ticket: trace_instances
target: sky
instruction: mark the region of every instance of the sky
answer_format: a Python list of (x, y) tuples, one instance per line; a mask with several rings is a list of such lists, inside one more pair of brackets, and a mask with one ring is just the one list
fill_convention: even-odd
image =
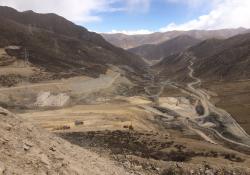
[(147, 34), (155, 32), (163, 32), (175, 30), (191, 30), (195, 29), (210, 30), (228, 28), (236, 28), (241, 27), (250, 28), (250, 0), (0, 0), (0, 5), (13, 7), (20, 11), (31, 10), (40, 13), (56, 13), (77, 24), (85, 27), (89, 30), (101, 33), (114, 33), (137, 34)]

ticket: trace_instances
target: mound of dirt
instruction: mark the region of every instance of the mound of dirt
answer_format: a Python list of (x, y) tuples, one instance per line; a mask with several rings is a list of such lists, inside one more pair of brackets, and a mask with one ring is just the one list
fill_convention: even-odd
[(68, 102), (70, 97), (66, 94), (64, 93), (60, 93), (56, 95), (54, 95), (49, 92), (42, 92), (38, 94), (37, 100), (35, 104), (37, 106), (43, 107), (50, 106), (54, 106), (58, 107), (63, 106)]
[(105, 175), (118, 175), (127, 174), (124, 169), (117, 166), (111, 161), (87, 150), (71, 144), (66, 141), (51, 134), (27, 122), (0, 107), (0, 174), (6, 175), (13, 174), (60, 174)]

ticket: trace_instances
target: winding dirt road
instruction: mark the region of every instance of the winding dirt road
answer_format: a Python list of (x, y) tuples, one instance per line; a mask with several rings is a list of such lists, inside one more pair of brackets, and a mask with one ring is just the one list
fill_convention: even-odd
[(191, 77), (194, 81), (192, 82), (187, 84), (188, 90), (190, 91), (190, 95), (191, 95), (201, 102), (201, 103), (204, 108), (204, 114), (198, 118), (202, 119), (209, 116), (212, 113), (216, 114), (226, 127), (228, 132), (232, 133), (232, 134), (240, 139), (242, 143), (238, 142), (240, 141), (235, 141), (230, 138), (228, 138), (224, 136), (216, 130), (212, 128), (208, 128), (214, 131), (219, 137), (225, 141), (241, 146), (245, 147), (250, 148), (250, 137), (239, 124), (235, 121), (231, 115), (224, 110), (216, 107), (210, 101), (210, 95), (201, 89), (200, 89), (193, 87), (201, 84), (201, 80), (198, 78), (194, 76), (194, 71), (193, 66), (194, 62), (193, 62), (196, 58), (190, 54), (186, 54), (186, 57), (190, 59), (190, 64), (188, 68), (190, 72), (189, 73), (190, 79)]

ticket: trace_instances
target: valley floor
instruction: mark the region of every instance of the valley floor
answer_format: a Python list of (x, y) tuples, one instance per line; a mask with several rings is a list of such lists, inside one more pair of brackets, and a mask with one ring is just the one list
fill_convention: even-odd
[[(31, 72), (23, 74), (14, 72), (9, 72), (4, 75), (20, 75), (28, 78), (21, 82), (10, 83), (12, 87), (4, 87), (4, 80), (0, 89), (0, 101), (1, 105), (18, 114), (19, 117), (43, 128), (79, 146), (93, 151), (115, 161), (131, 173), (138, 174), (155, 175), (171, 169), (178, 171), (182, 170), (188, 173), (195, 172), (203, 174), (205, 171), (216, 172), (222, 171), (232, 173), (250, 172), (250, 155), (236, 147), (233, 149), (210, 132), (209, 128), (213, 128), (217, 121), (209, 121), (201, 124), (196, 120), (203, 115), (208, 114), (204, 106), (205, 100), (194, 98), (198, 95), (191, 91), (196, 91), (196, 83), (183, 86), (167, 81), (158, 81), (155, 73), (150, 71), (143, 77), (134, 75), (131, 81), (127, 79), (122, 70), (117, 67), (111, 67), (106, 73), (97, 78), (82, 76), (71, 78), (49, 79), (34, 83), (29, 81), (30, 76), (41, 73), (46, 76), (46, 72), (28, 65)], [(220, 95), (215, 98), (211, 92), (201, 91), (211, 95), (212, 99), (219, 99), (223, 94), (218, 91), (221, 85), (217, 84), (210, 85), (202, 84), (210, 90)], [(203, 114), (199, 114), (198, 105), (203, 105)], [(238, 84), (243, 89), (248, 89), (248, 84)], [(219, 101), (218, 105), (227, 110), (221, 101)], [(192, 75), (192, 70), (190, 66), (190, 75)], [(236, 102), (231, 104), (227, 106), (236, 104)]]
[(245, 80), (247, 81), (243, 81), (221, 82), (207, 82), (209, 83), (204, 82), (202, 85), (203, 88), (213, 92), (216, 94), (212, 95), (212, 99), (217, 106), (224, 109), (230, 113), (245, 130), (249, 135), (250, 133), (250, 80)]

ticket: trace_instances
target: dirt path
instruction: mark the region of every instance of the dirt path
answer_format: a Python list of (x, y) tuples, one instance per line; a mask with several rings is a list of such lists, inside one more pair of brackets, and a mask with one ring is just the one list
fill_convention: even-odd
[(15, 90), (24, 90), (32, 88), (54, 87), (59, 86), (70, 87), (68, 88), (77, 91), (86, 92), (90, 92), (102, 89), (109, 88), (120, 76), (120, 74), (119, 73), (115, 73), (112, 75), (104, 75), (98, 78), (93, 79), (89, 78), (83, 79), (85, 78), (80, 77), (77, 79), (78, 78), (63, 80), (59, 80), (52, 82), (43, 83), (31, 84), (23, 85), (15, 87), (1, 88), (0, 87), (0, 92), (10, 91)]
[(239, 124), (233, 119), (231, 115), (224, 110), (220, 109), (216, 107), (209, 101), (210, 97), (211, 96), (204, 91), (200, 89), (193, 87), (200, 84), (201, 80), (193, 75), (194, 71), (192, 67), (194, 63), (192, 62), (195, 58), (194, 56), (188, 55), (186, 56), (190, 58), (190, 64), (188, 68), (190, 70), (189, 75), (194, 81), (192, 82), (187, 85), (189, 90), (191, 91), (190, 95), (194, 96), (195, 94), (196, 98), (198, 96), (201, 103), (204, 108), (204, 114), (199, 118), (203, 118), (209, 116), (212, 112), (223, 118), (224, 122), (226, 125), (229, 131), (240, 138), (240, 139), (244, 140), (244, 143), (240, 143), (230, 139), (223, 136), (217, 131), (219, 137), (223, 138), (222, 139), (241, 146), (245, 146), (249, 148), (250, 148), (250, 138), (249, 136)]
[(15, 90), (25, 89), (38, 87), (51, 86), (63, 85), (65, 83), (41, 83), (37, 84), (25, 85), (16, 87), (2, 88), (1, 87), (0, 92)]

